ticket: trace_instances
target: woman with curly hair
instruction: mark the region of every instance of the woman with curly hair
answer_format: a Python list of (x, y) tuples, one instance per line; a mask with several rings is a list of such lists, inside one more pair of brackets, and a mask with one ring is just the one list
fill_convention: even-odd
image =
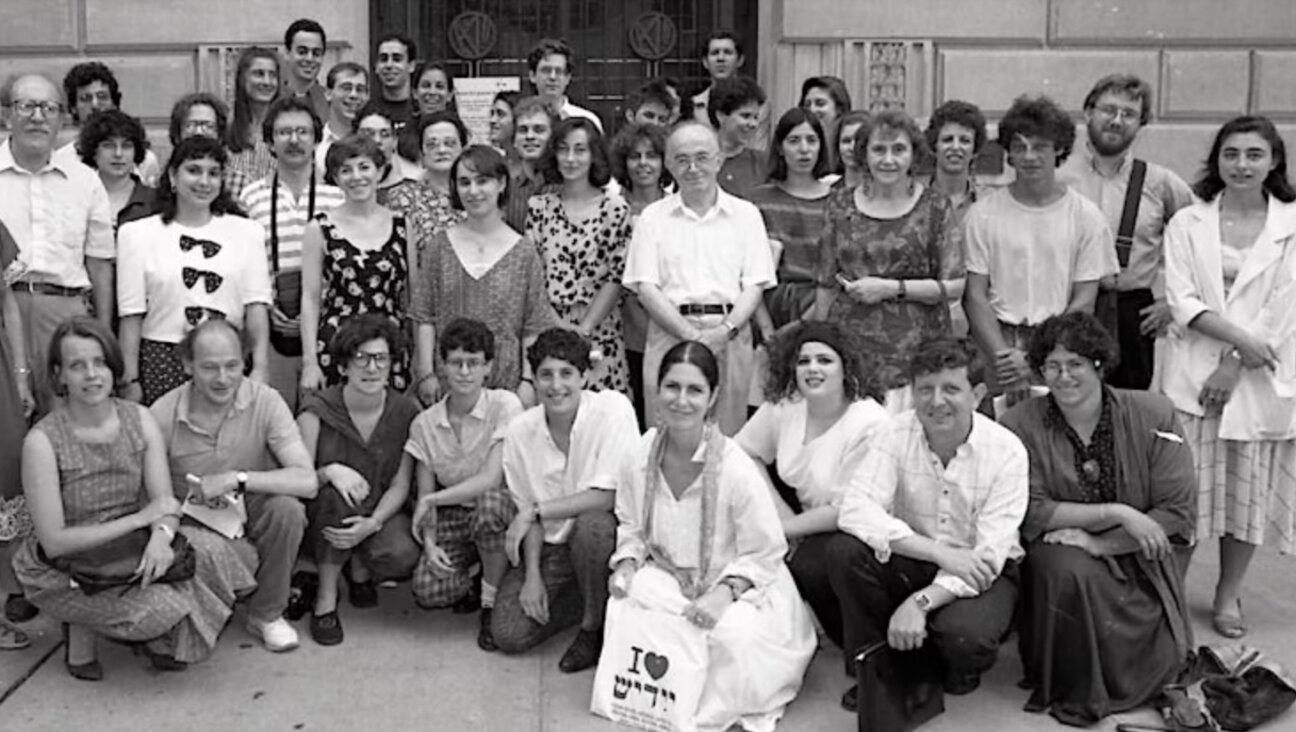
[(930, 185), (947, 196), (960, 216), (977, 200), (980, 190), (972, 170), (975, 160), (987, 141), (986, 121), (978, 106), (959, 100), (949, 100), (938, 107), (932, 114), (926, 130), (927, 142), (935, 157), (935, 169)]
[(852, 474), (865, 452), (874, 430), (887, 419), (886, 410), (879, 404), (862, 356), (846, 329), (837, 324), (823, 321), (808, 321), (792, 327), (772, 343), (766, 386), (768, 399), (735, 437), (739, 445), (758, 462), (776, 466), (780, 492), (789, 505), (779, 505), (784, 535), (796, 546), (789, 559), (789, 566), (801, 594), (810, 604), (829, 638), (842, 646), (842, 615), (827, 575), (825, 550), (828, 538), (837, 530), (838, 507)]
[(184, 139), (171, 154), (158, 194), (159, 213), (120, 227), (116, 271), (121, 343), (125, 364), (123, 396), (147, 405), (188, 380), (175, 347), (188, 331), (207, 318), (225, 318), (246, 331), (252, 342), (252, 378), (265, 382), (269, 342), (269, 307), (272, 297), (263, 226), (246, 218), (221, 181), (228, 158), (223, 145), (214, 138), (197, 136)]
[(81, 128), (75, 146), (82, 162), (97, 171), (108, 195), (110, 207), (116, 226), (156, 213), (155, 190), (141, 180), (136, 171), (145, 158), (147, 143), (144, 128), (138, 119), (114, 109), (93, 113)]

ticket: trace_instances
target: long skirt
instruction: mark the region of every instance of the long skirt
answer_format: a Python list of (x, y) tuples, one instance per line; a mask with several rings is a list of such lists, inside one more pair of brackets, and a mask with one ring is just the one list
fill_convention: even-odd
[[(706, 680), (694, 719), (699, 730), (727, 730), (735, 724), (750, 732), (771, 732), (798, 691), (818, 643), (809, 614), (787, 569), (782, 566), (774, 583), (762, 592), (750, 592), (727, 609), (717, 625), (707, 633), (710, 659)], [(635, 573), (628, 598), (609, 602), (633, 602), (646, 609), (678, 615), (690, 604), (673, 576), (649, 564)]]
[(255, 589), (256, 557), (251, 551), (238, 551), (240, 546), (251, 547), (245, 542), (230, 542), (206, 528), (184, 525), (180, 529), (195, 551), (197, 561), (194, 578), (172, 584), (153, 584), (146, 588), (133, 585), (124, 591), (110, 589), (90, 596), (72, 584), (70, 577), (39, 560), (35, 535), (23, 543), (14, 559), (14, 569), (29, 601), (58, 621), (87, 627), (100, 635), (126, 641), (161, 641), (167, 654), (187, 663), (201, 661), (210, 654), (231, 614), (236, 598)]
[(1198, 477), (1198, 489), (1196, 539), (1201, 540), (1226, 535), (1243, 542), (1274, 547), (1284, 554), (1296, 553), (1296, 440), (1266, 440), (1246, 441), (1226, 440), (1218, 438), (1220, 422), (1219, 415), (1202, 418), (1178, 410), (1178, 416), (1193, 453)]

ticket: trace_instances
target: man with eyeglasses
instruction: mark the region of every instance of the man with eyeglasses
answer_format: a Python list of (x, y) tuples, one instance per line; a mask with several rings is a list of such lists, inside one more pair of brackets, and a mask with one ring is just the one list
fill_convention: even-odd
[(725, 435), (734, 435), (747, 419), (747, 395), (755, 367), (750, 321), (765, 289), (776, 284), (774, 265), (762, 216), (753, 204), (724, 192), (716, 182), (723, 160), (716, 134), (708, 125), (689, 120), (678, 125), (668, 139), (665, 164), (678, 186), (677, 192), (647, 206), (641, 214), (628, 249), (623, 285), (636, 292), (650, 318), (644, 357), (645, 414), (651, 424), (656, 412), (657, 370), (666, 351), (681, 340), (695, 340), (706, 344), (721, 362), (721, 390), (714, 412)]
[[(1172, 319), (1166, 299), (1163, 242), (1164, 227), (1176, 212), (1193, 201), (1189, 185), (1173, 172), (1157, 164), (1138, 159), (1129, 152), (1139, 132), (1151, 119), (1152, 89), (1147, 82), (1133, 75), (1115, 74), (1099, 79), (1084, 101), (1087, 142), (1057, 171), (1060, 179), (1099, 206), (1114, 234), (1120, 273), (1101, 281), (1097, 315), (1118, 340), (1121, 356), (1118, 365), (1107, 374), (1107, 382), (1116, 387), (1143, 390), (1150, 388), (1154, 369), (1156, 337), (1164, 333)], [(1141, 182), (1134, 196), (1130, 198), (1131, 186)]]
[(176, 498), (188, 504), (207, 504), (241, 513), (246, 519), (232, 530), (238, 543), (250, 553), (255, 549), (257, 590), (248, 598), (247, 630), (273, 652), (284, 652), (299, 646), (298, 634), (283, 616), (288, 604), (291, 572), (307, 525), (304, 501), (317, 497), (318, 476), (291, 412), (276, 390), (242, 375), (249, 344), (232, 321), (221, 318), (209, 318), (187, 333), (178, 346), (181, 361), (192, 380), (160, 397), (150, 408), (160, 428), (167, 447), (170, 474)]
[(325, 171), (327, 152), (332, 143), (353, 133), (357, 113), (370, 102), (369, 72), (356, 62), (346, 61), (335, 65), (328, 71), (327, 86), (328, 111), (324, 117), (323, 133), (316, 147), (316, 166), (321, 171)]
[(1017, 175), (1011, 184), (981, 197), (969, 210), (965, 221), (967, 281), (964, 304), (971, 332), (989, 362), (988, 377), (992, 395), (1006, 394), (1006, 407), (1028, 396), (1033, 375), (1025, 354), (1033, 328), (1048, 318), (1066, 312), (1093, 312), (1099, 280), (1117, 272), (1116, 252), (1106, 219), (1096, 205), (1058, 179), (1055, 169), (1072, 151), (1076, 135), (1070, 116), (1047, 97), (1022, 97), (1016, 100), (999, 125), (999, 144), (1007, 150), (1007, 160)]
[(284, 33), (284, 52), (288, 73), (284, 74), (281, 85), (284, 92), (307, 102), (321, 119), (328, 115), (329, 103), (324, 87), (319, 83), (318, 78), (326, 48), (326, 35), (322, 26), (314, 20), (305, 18), (294, 21)]
[(567, 97), (567, 90), (572, 80), (576, 57), (574, 51), (565, 40), (545, 38), (540, 41), (528, 55), (529, 80), (535, 88), (537, 94), (560, 118), (581, 117), (591, 120), (602, 133), (603, 127), (600, 118), (594, 112), (576, 105)]
[[(70, 110), (73, 122), (78, 126), (84, 124), (94, 112), (120, 109), (122, 96), (117, 79), (107, 66), (99, 62), (87, 62), (74, 65), (63, 79), (64, 95), (71, 102)], [(160, 174), (159, 160), (151, 150), (146, 149), (144, 160), (135, 167), (135, 175), (147, 186), (156, 187)], [(65, 155), (80, 160), (75, 147), (77, 139), (77, 129), (73, 128), (70, 140), (56, 151), (55, 155)]]
[(306, 99), (290, 95), (277, 100), (270, 106), (263, 124), (263, 135), (275, 159), (275, 168), (271, 174), (248, 185), (240, 195), (240, 202), (251, 218), (266, 229), (266, 249), (275, 286), (275, 300), (270, 310), (271, 348), (268, 364), (269, 384), (279, 390), (292, 410), (296, 408), (301, 367), (300, 325), (302, 237), (307, 223), (318, 213), (332, 210), (344, 201), (341, 189), (323, 182), (323, 171), (315, 165), (315, 145), (323, 125)]
[(53, 154), (65, 107), (58, 86), (42, 74), (11, 75), (0, 89), (0, 104), (11, 137), (0, 147), (0, 217), (18, 245), (18, 258), (4, 273), (4, 281), (15, 295), (25, 335), (27, 362), (14, 364), (20, 378), (31, 377), (38, 415), (47, 413), (55, 404), (52, 384), (44, 368), (47, 346), (55, 329), (65, 319), (92, 311), (105, 326), (113, 323), (115, 245), (110, 201), (98, 174), (75, 158)]

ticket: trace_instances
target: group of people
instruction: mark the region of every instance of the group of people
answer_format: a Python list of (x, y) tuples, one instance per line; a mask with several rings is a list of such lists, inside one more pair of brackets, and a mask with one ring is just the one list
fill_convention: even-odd
[[(708, 680), (693, 718), (699, 729), (771, 730), (796, 693), (818, 643), (811, 613), (854, 677), (857, 651), (884, 642), (955, 695), (972, 692), (1015, 627), (1031, 709), (1079, 726), (1148, 702), (1182, 667), (1192, 643), (1183, 584), (1192, 547), (1219, 536), (1221, 561), (1211, 620), (1222, 637), (1244, 636), (1243, 579), (1257, 545), (1296, 548), (1296, 209), (1281, 137), (1265, 117), (1236, 117), (1218, 131), (1195, 185), (1130, 151), (1151, 114), (1152, 88), (1132, 75), (1103, 77), (1083, 101), (1085, 138), (1053, 99), (1021, 96), (997, 126), (1014, 180), (1001, 188), (978, 183), (975, 163), (987, 141), (986, 119), (974, 104), (947, 100), (923, 128), (902, 111), (853, 111), (847, 86), (832, 76), (806, 80), (800, 105), (772, 119), (764, 91), (741, 73), (744, 47), (732, 33), (712, 34), (702, 56), (712, 82), (690, 97), (671, 79), (653, 79), (629, 97), (616, 135), (567, 96), (577, 57), (566, 42), (544, 39), (526, 59), (534, 97), (502, 92), (492, 107), (490, 140), (474, 140), (455, 111), (452, 74), (398, 34), (379, 38), (373, 71), (342, 61), (318, 81), (327, 36), (313, 20), (289, 26), (282, 51), (249, 47), (238, 61), (232, 113), (212, 94), (189, 94), (174, 105), (169, 159), (159, 164), (107, 66), (79, 63), (59, 87), (39, 74), (15, 74), (0, 91), (10, 136), (0, 149), (0, 267), (4, 271), (0, 430), (27, 438), (0, 446), (0, 586), (14, 624), (44, 612), (64, 624), (66, 669), (77, 679), (100, 680), (97, 637), (129, 642), (158, 670), (179, 670), (210, 655), (237, 602), (246, 602), (247, 630), (274, 652), (298, 647), (297, 612), (318, 645), (344, 643), (340, 589), (355, 609), (375, 606), (380, 582), (409, 579), (418, 606), (478, 614), (480, 648), (517, 654), (577, 627), (559, 668), (572, 673), (598, 664), (609, 610), (619, 604), (686, 618), (709, 643)], [(0, 620), (0, 647), (25, 646), (23, 630)], [(79, 125), (75, 143), (59, 148), (65, 110)]]

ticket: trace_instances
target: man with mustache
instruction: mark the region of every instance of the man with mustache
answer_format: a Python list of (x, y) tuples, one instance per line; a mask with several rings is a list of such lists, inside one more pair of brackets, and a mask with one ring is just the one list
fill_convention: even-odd
[[(1133, 75), (1113, 74), (1099, 80), (1085, 98), (1084, 107), (1088, 140), (1059, 170), (1059, 178), (1100, 207), (1116, 240), (1120, 273), (1099, 283), (1104, 296), (1114, 300), (1113, 317), (1101, 318), (1108, 327), (1114, 323), (1121, 356), (1119, 363), (1107, 376), (1107, 381), (1115, 387), (1143, 390), (1151, 386), (1156, 337), (1165, 331), (1172, 319), (1166, 299), (1163, 242), (1164, 227), (1176, 212), (1193, 201), (1190, 187), (1176, 174), (1162, 166), (1136, 159), (1130, 152), (1139, 132), (1150, 120), (1153, 91), (1147, 82)], [(1141, 167), (1141, 186), (1129, 241), (1119, 239), (1129, 188), (1134, 181), (1135, 167)]]
[(287, 70), (281, 84), (284, 93), (305, 100), (321, 119), (328, 114), (329, 101), (323, 86), (318, 82), (318, 74), (321, 68), (326, 46), (326, 35), (322, 26), (314, 20), (305, 18), (294, 21), (284, 33), (284, 53)]
[(48, 412), (55, 402), (52, 387), (44, 368), (47, 346), (56, 327), (69, 317), (87, 314), (87, 303), (93, 304), (94, 316), (107, 326), (113, 322), (115, 297), (114, 264), (116, 253), (109, 197), (98, 175), (74, 157), (53, 154), (66, 107), (58, 85), (40, 74), (15, 74), (0, 87), (0, 105), (11, 137), (0, 146), (0, 217), (18, 245), (18, 259), (4, 271), (3, 283), (11, 288), (20, 311), (26, 342), (27, 362), (14, 364), (20, 378), (31, 378), (39, 416)]
[(1057, 179), (1056, 168), (1072, 151), (1076, 134), (1070, 117), (1049, 98), (1021, 96), (1014, 103), (999, 125), (998, 139), (1016, 176), (1011, 184), (980, 197), (966, 213), (966, 287), (963, 301), (971, 333), (989, 361), (988, 380), (993, 394), (1007, 393), (1008, 407), (1028, 394), (1033, 375), (1024, 355), (1033, 328), (1051, 316), (1076, 311), (1092, 313), (1100, 279), (1117, 272), (1116, 253), (1105, 217), (1095, 204)]
[(269, 358), (269, 384), (279, 390), (291, 409), (295, 410), (301, 367), (301, 348), (299, 326), (302, 237), (306, 225), (317, 213), (330, 210), (343, 203), (344, 195), (339, 188), (324, 183), (322, 167), (316, 165), (315, 146), (323, 127), (306, 98), (288, 95), (272, 103), (261, 131), (275, 158), (275, 168), (271, 174), (246, 186), (240, 196), (240, 202), (251, 218), (261, 224), (267, 232), (266, 247), (275, 284), (275, 301), (270, 310), (272, 348)]

